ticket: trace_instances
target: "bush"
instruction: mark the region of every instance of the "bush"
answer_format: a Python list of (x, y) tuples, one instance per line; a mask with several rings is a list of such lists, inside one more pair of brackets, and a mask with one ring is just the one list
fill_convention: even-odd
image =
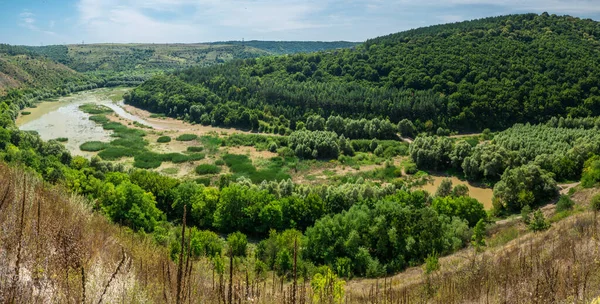
[(197, 166), (195, 170), (195, 171), (198, 175), (215, 174), (219, 173), (221, 169), (215, 165), (211, 164), (202, 164), (198, 166)]
[(225, 165), (225, 161), (221, 159), (215, 161), (215, 165), (220, 166), (221, 166)]
[(109, 122), (109, 120), (106, 116), (102, 115), (92, 115), (94, 116), (90, 116), (89, 119), (90, 120), (99, 124), (105, 124)]
[(561, 195), (557, 203), (556, 204), (556, 211), (559, 212), (560, 212), (572, 209), (574, 205), (574, 203), (569, 196), (565, 195)]
[(600, 211), (600, 194), (596, 194), (592, 199), (590, 203), (590, 207), (592, 211), (596, 212)]
[(585, 163), (582, 175), (581, 182), (582, 186), (586, 188), (590, 188), (597, 184), (600, 180), (600, 156), (596, 156), (585, 162)]
[(194, 134), (182, 134), (175, 139), (178, 141), (190, 141), (194, 140), (198, 138), (198, 136)]
[(105, 149), (99, 152), (98, 155), (99, 156), (104, 160), (117, 160), (123, 157), (134, 157), (137, 151), (133, 149), (125, 147), (115, 146), (110, 146)]
[(412, 163), (407, 163), (404, 167), (405, 173), (411, 175), (416, 174), (418, 171), (416, 164), (411, 162)]
[(22, 111), (21, 114), (25, 116), (28, 115), (30, 115), (32, 113), (28, 111)]
[(149, 169), (158, 168), (162, 163), (163, 156), (159, 154), (151, 152), (144, 152), (134, 156), (134, 167), (144, 169)]
[(113, 110), (106, 106), (95, 104), (90, 103), (79, 106), (79, 109), (84, 112), (90, 114), (98, 115), (99, 114), (108, 114), (113, 113)]
[(191, 147), (187, 147), (187, 152), (201, 152), (205, 149), (203, 147), (195, 146), (189, 146)]
[(157, 139), (158, 144), (159, 143), (167, 143), (171, 141), (171, 137), (169, 136), (162, 136)]
[(195, 179), (195, 181), (198, 185), (199, 184), (206, 186), (210, 186), (211, 182), (211, 179), (207, 177), (202, 177)]
[(84, 144), (80, 145), (80, 150), (82, 151), (93, 152), (97, 152), (106, 149), (108, 146), (108, 144), (103, 142), (97, 141), (89, 141), (91, 142), (82, 143)]
[(550, 225), (546, 220), (543, 214), (540, 210), (537, 210), (533, 215), (533, 219), (531, 220), (529, 224), (529, 228), (530, 230), (535, 232), (547, 230), (550, 226)]
[(61, 142), (68, 142), (68, 138), (64, 137), (60, 137), (56, 139), (56, 141)]
[(200, 153), (196, 153), (188, 155), (186, 155), (178, 153), (171, 154), (171, 156), (168, 160), (167, 158), (166, 161), (170, 160), (171, 162), (176, 163), (181, 163), (194, 161), (201, 160), (205, 158), (205, 154)]

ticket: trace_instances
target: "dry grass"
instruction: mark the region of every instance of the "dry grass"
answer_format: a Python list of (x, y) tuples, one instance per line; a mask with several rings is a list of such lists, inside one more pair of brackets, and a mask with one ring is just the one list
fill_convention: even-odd
[[(21, 170), (0, 163), (0, 266), (0, 303), (220, 303), (229, 297), (227, 293), (229, 281), (214, 271), (213, 264), (206, 259), (194, 260), (189, 258), (189, 250), (184, 248), (183, 272), (178, 279), (178, 267), (169, 257), (168, 251), (155, 243), (153, 239), (130, 231), (109, 222), (103, 215), (92, 212), (90, 204), (81, 197), (70, 195), (63, 189), (42, 183), (38, 178)], [(254, 265), (248, 261), (236, 264), (231, 296), (235, 303), (289, 303), (291, 298), (291, 287), (280, 284), (279, 277), (269, 281), (270, 276), (258, 277), (251, 271)], [(308, 285), (301, 284), (306, 292), (298, 292), (299, 298), (309, 300)], [(222, 273), (229, 273), (225, 266)], [(181, 296), (177, 299), (178, 289)]]

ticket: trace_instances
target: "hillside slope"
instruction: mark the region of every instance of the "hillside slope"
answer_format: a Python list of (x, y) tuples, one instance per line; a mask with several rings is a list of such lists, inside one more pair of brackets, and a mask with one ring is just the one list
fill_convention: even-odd
[[(263, 50), (275, 55), (293, 54), (300, 53), (306, 53), (339, 49), (355, 47), (359, 44), (355, 42), (339, 41), (332, 42), (312, 41), (262, 41), (253, 40), (249, 41), (232, 41), (222, 42), (222, 44), (233, 45), (241, 45), (248, 46)], [(213, 43), (214, 44), (221, 44), (221, 42)]]
[(180, 69), (195, 66), (205, 66), (237, 59), (256, 58), (262, 56), (276, 54), (287, 54), (350, 47), (356, 44), (348, 42), (287, 42), (253, 41), (246, 42), (233, 41), (229, 42), (202, 43), (192, 44), (92, 44), (56, 45), (40, 47), (27, 47), (27, 49), (64, 64), (80, 72), (99, 71), (137, 71)]
[[(234, 121), (245, 111), (268, 111), (274, 118), (282, 115), (290, 121), (286, 126), (293, 129), (297, 121), (305, 121), (308, 115), (315, 113), (327, 118), (332, 115), (356, 118), (389, 118), (394, 124), (403, 119), (413, 120), (418, 130), (433, 131), (440, 127), (455, 130), (480, 130), (484, 128), (506, 128), (518, 122), (543, 122), (554, 116), (577, 116), (600, 115), (600, 39), (600, 23), (567, 16), (526, 14), (505, 16), (430, 27), (395, 34), (370, 40), (355, 49), (254, 59), (206, 68), (195, 68), (177, 73), (176, 77), (202, 90), (206, 89), (224, 101), (231, 101), (228, 121)], [(154, 86), (162, 81), (173, 81), (165, 79), (138, 88), (132, 95), (131, 103), (146, 105), (148, 96), (154, 96), (153, 102), (161, 103), (160, 99), (179, 93), (177, 87)], [(214, 103), (201, 103), (209, 112), (217, 108)], [(221, 121), (219, 117), (213, 112), (206, 121)], [(194, 96), (183, 96), (190, 101)]]
[(5, 45), (0, 45), (0, 96), (4, 95), (8, 89), (23, 88), (46, 89), (54, 89), (59, 87), (68, 82), (77, 83), (85, 81), (85, 77), (62, 64), (53, 61), (31, 52), (24, 48)]

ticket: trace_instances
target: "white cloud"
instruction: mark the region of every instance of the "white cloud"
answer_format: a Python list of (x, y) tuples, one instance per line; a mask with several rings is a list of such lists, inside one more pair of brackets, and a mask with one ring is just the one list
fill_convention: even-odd
[(35, 25), (35, 15), (29, 11), (25, 10), (19, 14), (20, 18), (19, 23), (19, 25), (27, 28), (31, 30), (37, 30), (37, 28)]
[[(77, 20), (74, 39), (96, 42), (193, 42), (238, 39), (243, 37), (247, 39), (360, 40), (380, 35), (431, 24), (453, 22), (499, 14), (547, 11), (551, 13), (591, 16), (600, 14), (599, 0), (390, 0), (77, 0), (78, 16), (72, 20)], [(22, 18), (34, 18), (31, 16), (22, 16)]]
[(297, 0), (192, 0), (80, 0), (77, 6), (79, 13), (79, 22), (96, 41), (163, 42), (220, 40), (215, 35), (219, 32), (240, 33), (235, 35), (240, 39), (244, 33), (255, 33), (259, 34), (307, 29), (329, 26), (329, 22), (321, 22), (314, 16), (322, 10), (322, 5), (314, 0), (305, 1)]
[[(54, 32), (42, 29), (39, 28), (36, 24), (36, 15), (28, 10), (25, 10), (19, 14), (20, 19), (19, 20), (19, 25), (32, 31), (34, 31), (47, 34), (47, 35), (51, 35), (55, 36), (57, 34)], [(52, 25), (50, 28), (53, 28), (53, 23)]]

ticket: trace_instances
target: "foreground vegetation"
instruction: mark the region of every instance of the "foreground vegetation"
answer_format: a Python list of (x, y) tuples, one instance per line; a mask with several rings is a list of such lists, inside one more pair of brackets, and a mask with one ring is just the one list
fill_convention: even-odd
[[(0, 163), (0, 197), (0, 227), (8, 233), (2, 234), (0, 246), (4, 253), (0, 258), (5, 266), (0, 273), (0, 299), (5, 302), (113, 302), (127, 299), (131, 302), (248, 303), (356, 303), (388, 301), (405, 303), (418, 302), (451, 303), (486, 301), (496, 303), (534, 302), (538, 299), (561, 301), (589, 301), (600, 295), (597, 279), (600, 269), (594, 261), (597, 254), (597, 220), (593, 213), (583, 212), (554, 224), (547, 232), (525, 233), (518, 224), (497, 230), (495, 235), (487, 238), (490, 245), (507, 233), (518, 232), (508, 242), (489, 249), (478, 247), (439, 260), (434, 254), (429, 257), (425, 266), (397, 276), (376, 280), (342, 281), (328, 268), (311, 268), (299, 259), (303, 250), (298, 232), (289, 231), (279, 235), (274, 234), (258, 245), (248, 244), (244, 237), (236, 233), (223, 240), (213, 233), (183, 226), (171, 235), (178, 241), (165, 247), (162, 240), (109, 223), (101, 214), (91, 212), (92, 202), (42, 182), (30, 172)], [(271, 262), (276, 266), (274, 272), (266, 272)], [(586, 208), (585, 202), (576, 208)]]

